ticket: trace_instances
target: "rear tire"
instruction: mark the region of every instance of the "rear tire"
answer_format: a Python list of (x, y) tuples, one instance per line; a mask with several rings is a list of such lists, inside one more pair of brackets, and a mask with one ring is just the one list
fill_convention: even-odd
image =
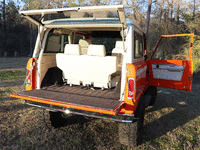
[(54, 128), (58, 128), (63, 126), (66, 125), (67, 120), (65, 119), (68, 118), (63, 115), (66, 115), (62, 112), (55, 112), (49, 111), (50, 118), (51, 124)]
[(141, 100), (135, 114), (138, 119), (135, 121), (131, 123), (119, 123), (119, 139), (120, 143), (131, 148), (135, 147), (136, 146), (141, 144), (143, 140), (143, 127), (145, 111), (145, 102), (142, 98)]

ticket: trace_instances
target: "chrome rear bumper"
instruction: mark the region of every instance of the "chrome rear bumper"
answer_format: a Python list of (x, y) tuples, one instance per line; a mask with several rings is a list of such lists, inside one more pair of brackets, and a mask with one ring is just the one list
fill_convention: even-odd
[(118, 115), (110, 115), (104, 114), (93, 112), (86, 111), (82, 110), (75, 109), (64, 107), (53, 105), (46, 104), (42, 103), (34, 102), (25, 100), (25, 103), (28, 105), (41, 108), (45, 109), (49, 111), (57, 111), (65, 113), (69, 113), (79, 115), (86, 116), (94, 118), (97, 118), (110, 121), (121, 122), (130, 122), (128, 123), (132, 122), (137, 121), (137, 118), (134, 117), (134, 114), (130, 115), (126, 114)]

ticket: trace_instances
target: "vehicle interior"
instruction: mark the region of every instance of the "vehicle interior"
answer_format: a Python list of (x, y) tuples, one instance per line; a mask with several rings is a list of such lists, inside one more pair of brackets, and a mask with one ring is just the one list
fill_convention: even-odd
[[(65, 90), (67, 91), (73, 89), (79, 90), (83, 92), (83, 89), (87, 91), (83, 94), (90, 95), (94, 95), (99, 94), (100, 97), (112, 97), (115, 95), (116, 99), (119, 99), (120, 95), (120, 86), (122, 63), (123, 56), (122, 55), (123, 47), (123, 43), (122, 38), (119, 31), (86, 31), (70, 32), (63, 29), (58, 30), (52, 29), (49, 33), (47, 39), (44, 51), (42, 55), (41, 68), (41, 89), (52, 90)], [(99, 90), (103, 92), (98, 93)], [(112, 92), (118, 93), (117, 95)]]

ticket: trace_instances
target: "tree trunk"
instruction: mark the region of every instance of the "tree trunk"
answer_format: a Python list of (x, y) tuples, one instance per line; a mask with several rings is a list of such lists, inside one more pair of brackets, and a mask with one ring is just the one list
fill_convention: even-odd
[(162, 11), (163, 13), (162, 6), (160, 6), (160, 7), (160, 23), (161, 25), (162, 15)]
[(5, 50), (6, 52), (6, 44), (7, 46), (6, 41), (7, 37), (6, 32), (6, 24), (5, 11), (5, 0), (3, 0), (3, 44), (2, 55), (3, 57)]
[(171, 7), (171, 20), (173, 17), (173, 0), (172, 0)]
[(20, 53), (22, 57), (23, 45), (21, 44), (23, 44), (22, 40), (23, 42), (22, 37), (21, 35), (23, 34), (20, 34), (19, 37), (20, 41), (19, 39), (20, 45)]
[(165, 29), (165, 34), (168, 34), (168, 13), (166, 9), (164, 11), (164, 15)]
[[(196, 12), (195, 14), (196, 6), (196, 1), (194, 0), (194, 4), (193, 13), (193, 21), (196, 21)], [(196, 28), (193, 28), (193, 33), (196, 34), (197, 32)]]
[(146, 37), (148, 40), (148, 31), (149, 27), (150, 17), (151, 10), (152, 0), (149, 0), (147, 13), (146, 22), (145, 29)]
[(195, 20), (195, 13), (196, 5), (195, 0), (194, 0), (194, 4), (193, 13), (193, 20)]
[(178, 0), (177, 11), (177, 15), (176, 13), (177, 19), (177, 24), (179, 24), (179, 19), (180, 7), (179, 1)]

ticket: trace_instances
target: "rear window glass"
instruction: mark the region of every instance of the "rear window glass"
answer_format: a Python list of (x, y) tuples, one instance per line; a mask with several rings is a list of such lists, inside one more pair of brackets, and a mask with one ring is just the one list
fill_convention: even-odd
[(54, 35), (53, 33), (49, 33), (46, 44), (44, 52), (49, 53), (60, 52), (61, 50), (61, 36), (59, 35)]
[(144, 44), (142, 35), (141, 35), (136, 32), (134, 32), (134, 37), (135, 41), (134, 39), (134, 44), (135, 58), (142, 58), (143, 56), (144, 48)]
[[(43, 21), (53, 20), (58, 19), (75, 18), (119, 18), (118, 13), (117, 11), (111, 11), (107, 10), (109, 11), (93, 11), (83, 12), (69, 11), (61, 12), (54, 14), (55, 13), (50, 14), (46, 14), (41, 18), (43, 18)], [(40, 15), (35, 15), (30, 17), (33, 17), (38, 20), (42, 17)]]
[(52, 32), (50, 32), (48, 36), (45, 48), (44, 53), (55, 53), (64, 52), (64, 45), (67, 44), (68, 44), (68, 35), (57, 35)]

